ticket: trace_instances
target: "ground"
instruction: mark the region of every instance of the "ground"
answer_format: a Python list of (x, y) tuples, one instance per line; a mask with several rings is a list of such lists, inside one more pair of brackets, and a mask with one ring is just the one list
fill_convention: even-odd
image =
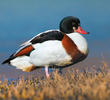
[(84, 69), (83, 71), (76, 68), (72, 68), (71, 70), (66, 71), (62, 74), (59, 74), (58, 71), (53, 71), (55, 72), (51, 73), (51, 77), (47, 79), (46, 77), (42, 77), (36, 78), (32, 76), (26, 78), (22, 77), (16, 80), (10, 81), (6, 80), (2, 81), (0, 81), (0, 99), (5, 100), (109, 100), (110, 96), (110, 71), (109, 66), (105, 63), (102, 64), (104, 65), (97, 69), (93, 67), (90, 71), (88, 69)]

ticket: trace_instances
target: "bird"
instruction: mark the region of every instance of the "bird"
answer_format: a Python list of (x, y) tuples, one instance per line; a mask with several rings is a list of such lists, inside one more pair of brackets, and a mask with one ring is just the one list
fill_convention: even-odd
[(85, 59), (88, 55), (88, 50), (89, 52), (88, 45), (88, 44), (86, 40), (82, 35), (84, 34), (88, 34), (89, 32), (84, 31), (81, 27), (80, 21), (79, 18), (72, 16), (67, 16), (62, 19), (59, 24), (59, 29), (49, 30), (42, 32), (38, 34), (31, 39), (27, 41), (20, 45), (21, 47), (7, 59), (1, 63), (4, 64), (8, 63), (8, 64), (16, 67), (16, 68), (26, 72), (30, 72), (38, 68), (45, 67), (45, 73), (47, 78), (51, 76), (49, 74), (48, 72), (48, 68), (53, 67), (53, 66), (57, 68), (57, 67), (60, 68), (69, 67), (67, 66), (72, 65), (81, 61)]

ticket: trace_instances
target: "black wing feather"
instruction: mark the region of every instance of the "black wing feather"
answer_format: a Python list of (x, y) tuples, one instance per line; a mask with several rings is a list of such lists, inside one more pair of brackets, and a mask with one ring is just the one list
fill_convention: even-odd
[(30, 42), (33, 44), (37, 43), (41, 43), (49, 40), (57, 40), (61, 41), (64, 35), (59, 31), (49, 31), (45, 33), (43, 33), (40, 35), (39, 35), (31, 40)]

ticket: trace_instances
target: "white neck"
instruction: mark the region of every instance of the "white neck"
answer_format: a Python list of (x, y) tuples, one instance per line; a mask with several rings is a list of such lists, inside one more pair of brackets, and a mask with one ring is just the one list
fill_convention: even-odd
[(80, 51), (85, 54), (88, 54), (88, 46), (85, 38), (81, 35), (79, 34), (81, 33), (77, 33), (75, 32), (73, 33), (67, 34), (74, 42), (77, 46)]

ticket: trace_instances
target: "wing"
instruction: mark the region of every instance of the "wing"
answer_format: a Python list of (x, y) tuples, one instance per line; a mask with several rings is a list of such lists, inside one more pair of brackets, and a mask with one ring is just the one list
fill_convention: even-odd
[(33, 46), (32, 45), (28, 45), (26, 46), (25, 46), (21, 48), (14, 54), (12, 55), (15, 57), (26, 55), (30, 55), (28, 54), (33, 50), (34, 50)]
[(28, 41), (27, 41), (20, 45), (23, 46), (24, 46), (32, 44), (40, 43), (50, 40), (60, 40), (61, 41), (64, 35), (58, 30), (50, 30), (43, 32), (37, 35)]
[(31, 45), (26, 45), (28, 46), (24, 46), (19, 49), (16, 53), (12, 54), (9, 58), (2, 62), (2, 64), (9, 63), (11, 62), (9, 61), (15, 58), (20, 56), (27, 55), (28, 56), (32, 50), (34, 50), (33, 46)]
[(56, 30), (48, 30), (50, 31), (46, 31), (44, 32), (39, 34), (28, 41), (22, 44), (22, 46), (17, 52), (13, 54), (6, 60), (1, 64), (7, 63), (11, 62), (9, 61), (19, 56), (27, 55), (28, 56), (32, 50), (34, 50), (33, 46), (31, 45), (33, 44), (40, 43), (50, 40), (57, 40), (61, 41), (63, 39), (64, 33), (63, 35), (60, 31)]

